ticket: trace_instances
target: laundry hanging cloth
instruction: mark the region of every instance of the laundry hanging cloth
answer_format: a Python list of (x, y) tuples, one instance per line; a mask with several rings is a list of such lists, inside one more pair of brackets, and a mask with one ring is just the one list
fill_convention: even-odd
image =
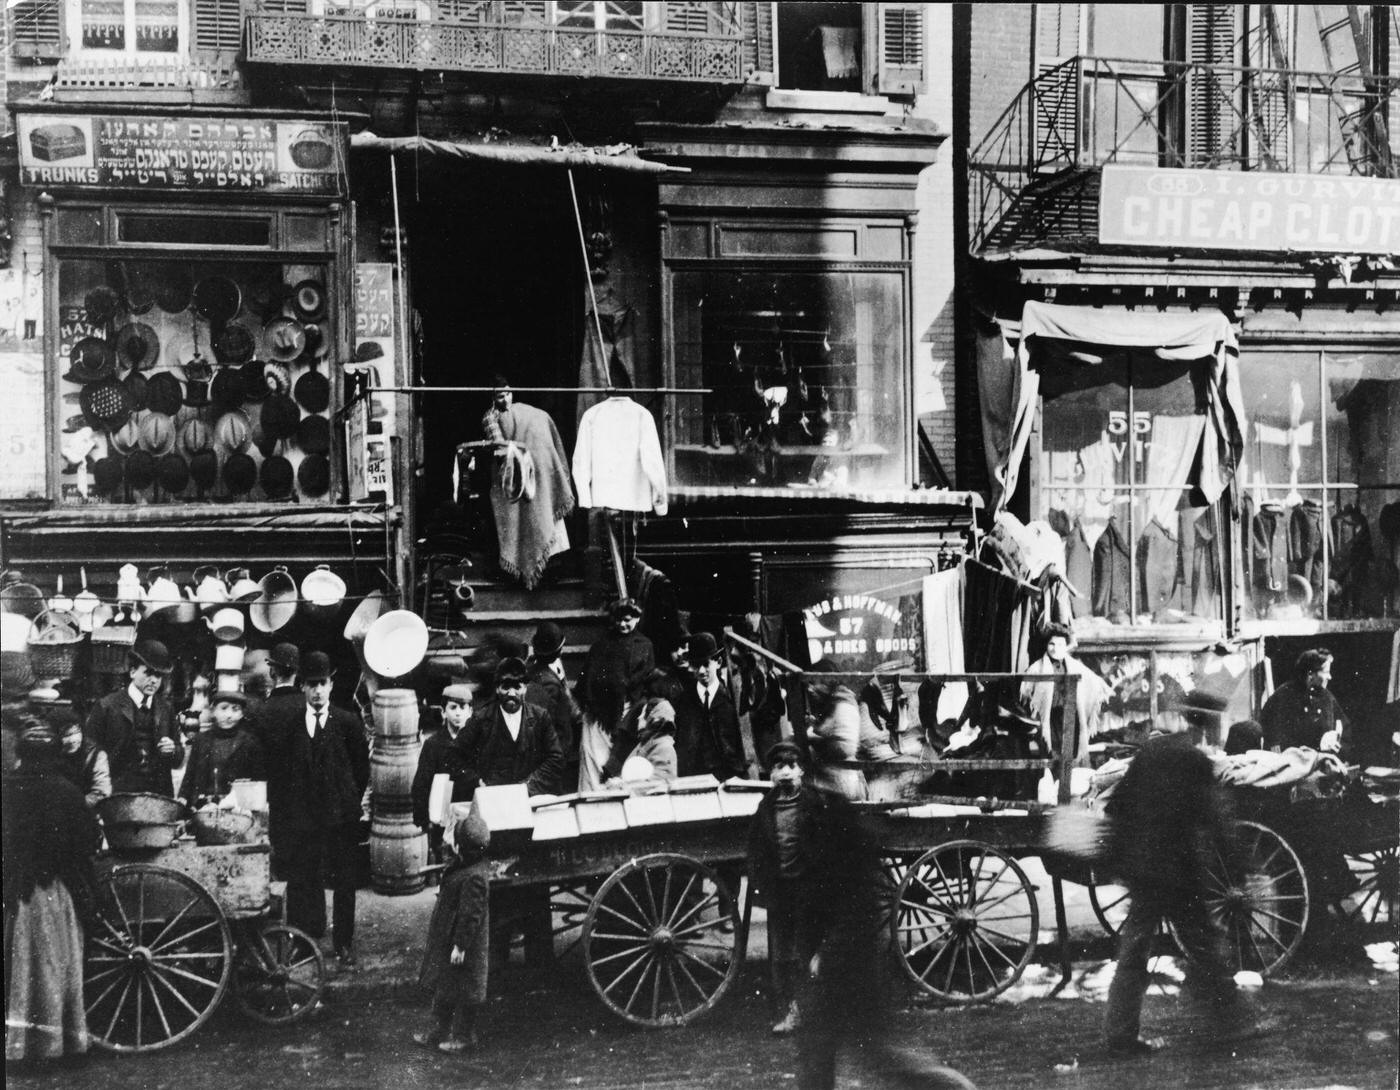
[(551, 556), (568, 548), (568, 540), (562, 520), (575, 508), (569, 473), (569, 465), (560, 436), (552, 418), (541, 409), (516, 402), (507, 411), (491, 413), (502, 438), (522, 449), (534, 463), (533, 493), (527, 496), (524, 489), (510, 488), (510, 481), (493, 472), (491, 502), (497, 528), (500, 568), (520, 580), (530, 590), (537, 584)]
[(985, 455), (993, 483), (993, 511), (1003, 508), (1015, 491), (1043, 378), (1030, 364), (1048, 347), (1083, 349), (1074, 355), (1086, 372), (1085, 386), (1092, 383), (1096, 350), (1127, 349), (1138, 366), (1147, 367), (1153, 359), (1168, 364), (1207, 360), (1204, 384), (1205, 424), (1194, 448), (1188, 483), (1198, 492), (1197, 506), (1217, 502), (1230, 484), (1243, 451), (1245, 419), (1239, 376), (1237, 332), (1224, 313), (1146, 314), (1119, 309), (1068, 306), (1027, 301), (1019, 322), (1003, 321), (983, 326), (978, 337), (979, 388)]

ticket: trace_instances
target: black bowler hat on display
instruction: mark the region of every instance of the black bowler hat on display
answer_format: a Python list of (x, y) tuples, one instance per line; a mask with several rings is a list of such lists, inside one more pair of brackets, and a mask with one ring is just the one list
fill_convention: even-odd
[(308, 415), (299, 422), (297, 433), (297, 446), (307, 454), (324, 454), (329, 451), (331, 438), (330, 425), (326, 417), (318, 415)]
[(123, 366), (148, 371), (156, 365), (160, 352), (159, 336), (151, 326), (143, 322), (130, 322), (119, 329), (114, 337), (118, 355)]
[(291, 463), (283, 456), (275, 454), (265, 458), (259, 472), (259, 480), (265, 495), (270, 499), (284, 499), (291, 495), (294, 487), (294, 472)]
[(188, 270), (166, 264), (158, 267), (158, 271), (154, 275), (154, 295), (157, 306), (168, 314), (178, 314), (184, 312), (190, 305), (192, 290), (192, 282)]
[(229, 455), (224, 463), (222, 473), (224, 485), (231, 495), (244, 495), (251, 491), (257, 481), (257, 465), (249, 455), (240, 452)]
[(182, 493), (187, 487), (190, 481), (189, 467), (181, 455), (172, 451), (159, 458), (156, 469), (157, 481), (161, 489), (168, 494)]
[(124, 477), (124, 459), (116, 455), (110, 455), (97, 461), (93, 468), (93, 479), (95, 490), (101, 495), (110, 496), (120, 491)]
[(139, 370), (132, 369), (121, 382), (132, 400), (133, 409), (137, 411), (147, 408), (148, 404), (148, 381), (146, 375)]
[(70, 370), (62, 376), (66, 381), (82, 384), (94, 383), (113, 376), (116, 371), (116, 354), (111, 344), (99, 337), (81, 337), (70, 350)]
[(214, 353), (217, 360), (225, 364), (243, 364), (252, 359), (256, 349), (256, 340), (251, 331), (241, 324), (228, 324), (214, 339)]
[(329, 462), (325, 455), (314, 454), (303, 457), (297, 471), (297, 481), (301, 492), (306, 496), (317, 497), (325, 495), (330, 490), (330, 471)]
[(246, 364), (240, 369), (244, 400), (249, 402), (260, 403), (266, 399), (271, 391), (265, 379), (265, 361), (254, 359)]
[(295, 400), (309, 413), (322, 413), (329, 407), (330, 394), (329, 380), (317, 367), (316, 361), (312, 360), (311, 369), (297, 379), (294, 389)]
[(195, 312), (215, 325), (228, 322), (238, 314), (242, 304), (241, 291), (236, 283), (228, 276), (217, 275), (206, 277), (198, 282), (193, 289), (192, 297)]
[(189, 463), (190, 478), (201, 492), (206, 492), (213, 488), (217, 480), (219, 469), (218, 457), (213, 450), (206, 447), (196, 451), (191, 455)]
[(148, 406), (151, 410), (165, 413), (172, 416), (178, 412), (184, 400), (184, 392), (178, 379), (170, 371), (160, 371), (150, 376), (147, 385), (147, 398)]
[(137, 449), (131, 452), (126, 458), (126, 482), (131, 489), (139, 492), (151, 487), (156, 478), (156, 458), (146, 450)]
[(116, 291), (107, 285), (100, 285), (87, 292), (84, 299), (84, 309), (87, 322), (92, 325), (105, 326), (111, 322), (121, 305), (120, 297)]
[(94, 427), (110, 430), (120, 427), (129, 418), (134, 402), (131, 394), (123, 384), (114, 378), (109, 378), (102, 381), (85, 385), (79, 397), (79, 405), (85, 417)]
[(244, 401), (246, 393), (243, 368), (238, 366), (223, 366), (218, 369), (210, 386), (210, 398), (214, 405), (224, 411), (237, 409)]
[(285, 394), (273, 394), (260, 408), (260, 423), (265, 438), (272, 443), (294, 437), (300, 422), (300, 413), (295, 402)]

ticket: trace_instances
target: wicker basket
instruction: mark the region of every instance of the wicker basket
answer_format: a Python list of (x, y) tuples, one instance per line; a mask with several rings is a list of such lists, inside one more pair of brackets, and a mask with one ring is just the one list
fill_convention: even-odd
[(31, 628), (28, 642), (31, 667), (39, 679), (68, 679), (75, 674), (79, 654), (86, 638), (75, 616), (70, 613), (46, 610), (35, 619)]
[(101, 674), (125, 674), (127, 669), (128, 655), (136, 641), (136, 627), (132, 625), (108, 625), (93, 631), (91, 638), (93, 657), (92, 670)]

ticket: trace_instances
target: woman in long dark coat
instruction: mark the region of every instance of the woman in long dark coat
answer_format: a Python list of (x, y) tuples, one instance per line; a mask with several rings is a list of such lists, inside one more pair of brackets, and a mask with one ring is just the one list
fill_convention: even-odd
[(101, 839), (97, 824), (80, 791), (58, 770), (59, 744), (53, 729), (36, 716), (25, 716), (17, 748), (19, 767), (6, 778), (0, 797), (0, 824), (3, 828), (4, 960), (7, 1004), (6, 1061), (45, 1059), (86, 1052), (89, 1044), (83, 993), (83, 933), (78, 905), (86, 901), (91, 862)]

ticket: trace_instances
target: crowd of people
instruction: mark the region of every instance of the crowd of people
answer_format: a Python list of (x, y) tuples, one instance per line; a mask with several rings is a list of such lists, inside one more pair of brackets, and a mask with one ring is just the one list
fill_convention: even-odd
[[(853, 692), (842, 684), (819, 684), (808, 694), (812, 728), (802, 746), (783, 739), (754, 762), (744, 743), (717, 642), (709, 632), (694, 633), (673, 661), (658, 664), (649, 640), (636, 631), (639, 608), (625, 599), (611, 609), (609, 630), (589, 649), (578, 683), (570, 687), (563, 665), (564, 635), (552, 621), (538, 626), (526, 655), (501, 657), (490, 679), (455, 678), (441, 690), (442, 728), (424, 740), (413, 785), (413, 812), (443, 870), (420, 977), (433, 994), (431, 1027), (414, 1039), (449, 1054), (473, 1049), (502, 917), (518, 919), (527, 942), (549, 943), (548, 902), (492, 890), (486, 856), (490, 833), (477, 815), (436, 825), (428, 811), (434, 780), (447, 776), (453, 801), (469, 801), (480, 785), (523, 784), (533, 797), (708, 774), (722, 780), (763, 772), (773, 783), (752, 822), (748, 874), (768, 914), (775, 1034), (799, 1034), (803, 1088), (833, 1086), (836, 1053), (845, 1041), (899, 1084), (969, 1086), (957, 1073), (931, 1069), (881, 1042), (875, 932), (878, 853), (852, 802), (866, 798), (864, 781), (848, 763), (869, 739)], [(155, 792), (196, 806), (228, 796), (236, 779), (266, 780), (274, 876), (286, 881), (286, 922), (330, 944), (343, 970), (355, 968), (356, 858), (370, 767), (368, 736), (361, 716), (331, 703), (334, 674), (327, 654), (280, 643), (265, 655), (264, 696), (238, 690), (212, 693), (208, 727), (187, 740), (163, 686), (174, 665), (167, 647), (144, 639), (131, 648), (126, 684), (94, 703), (84, 722), (62, 707), (24, 710), (3, 796), (7, 1059), (43, 1058), (83, 1052), (88, 1047), (82, 999), (83, 928), (91, 913), (90, 867), (102, 839), (92, 808), (113, 792)], [(1208, 762), (1178, 729), (1201, 724), (1178, 715), (1142, 748), (1114, 796), (1117, 868), (1133, 895), (1104, 1030), (1109, 1050), (1132, 1054), (1156, 1047), (1138, 1031), (1148, 945), (1165, 917), (1185, 939), (1197, 988), (1222, 1036), (1236, 1040), (1261, 1026), (1220, 965), (1218, 926), (1200, 908), (1203, 854), (1218, 815)], [(1263, 709), (1261, 728), (1237, 731), (1231, 745), (1303, 745), (1345, 754), (1351, 726), (1328, 687), (1332, 655), (1316, 649), (1301, 656), (1295, 680), (1281, 687)], [(1044, 671), (1065, 672), (1068, 640), (1051, 634)], [(870, 994), (860, 1019), (847, 1018), (853, 986)], [(1046, 729), (1061, 718), (1049, 702), (1031, 712)]]

